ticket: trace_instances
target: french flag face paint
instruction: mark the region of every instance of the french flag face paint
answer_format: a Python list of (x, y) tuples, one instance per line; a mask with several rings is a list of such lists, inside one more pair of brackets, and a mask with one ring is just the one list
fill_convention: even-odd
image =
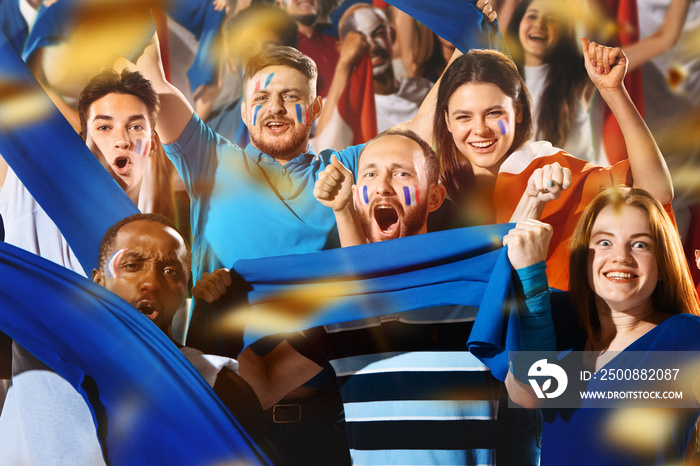
[(297, 121), (301, 124), (308, 126), (310, 125), (309, 114), (309, 110), (308, 106), (300, 104), (295, 104), (296, 113)]
[(497, 123), (498, 123), (498, 125), (501, 135), (505, 136), (507, 131), (508, 123), (508, 121), (507, 120), (499, 119)]
[(357, 201), (359, 205), (367, 205), (369, 202), (368, 192), (368, 188), (365, 184), (361, 186), (357, 186), (356, 190), (355, 190), (357, 198)]
[(409, 206), (415, 205), (419, 203), (419, 192), (416, 186), (415, 185), (411, 186), (404, 186), (403, 188), (404, 200), (406, 205)]
[(109, 258), (106, 265), (106, 269), (107, 277), (111, 279), (114, 279), (118, 277), (118, 268), (120, 260), (124, 252), (125, 252), (129, 249), (127, 248), (121, 249), (114, 252)]
[(257, 116), (262, 106), (263, 105), (255, 105), (253, 109), (253, 118), (252, 122), (253, 126), (255, 126), (257, 122)]
[(271, 81), (274, 76), (274, 73), (271, 73), (265, 77), (262, 77), (260, 80), (256, 81), (255, 88), (254, 86), (254, 91), (257, 91), (261, 89), (266, 89), (269, 85)]
[(148, 140), (138, 139), (136, 143), (135, 152), (139, 155), (144, 156), (148, 155), (148, 154), (150, 150), (150, 141)]

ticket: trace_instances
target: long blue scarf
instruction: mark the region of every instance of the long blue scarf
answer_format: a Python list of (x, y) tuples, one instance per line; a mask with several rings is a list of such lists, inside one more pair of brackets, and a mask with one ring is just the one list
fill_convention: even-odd
[(215, 395), (209, 386), (162, 331), (129, 304), (114, 294), (74, 272), (8, 244), (0, 243), (0, 329), (53, 369), (75, 387), (91, 408), (107, 462), (117, 465), (148, 464), (196, 464), (209, 465), (240, 461), (250, 464), (263, 464), (267, 462)]

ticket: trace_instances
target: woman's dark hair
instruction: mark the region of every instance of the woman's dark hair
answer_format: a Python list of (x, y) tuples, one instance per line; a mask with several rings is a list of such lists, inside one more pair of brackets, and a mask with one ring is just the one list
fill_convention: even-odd
[(434, 132), (435, 150), (441, 160), (441, 178), (451, 200), (456, 201), (461, 197), (461, 191), (470, 187), (473, 181), (471, 166), (467, 158), (457, 151), (452, 135), (447, 127), (446, 119), (450, 98), (464, 84), (494, 84), (505, 94), (512, 99), (515, 109), (522, 111), (522, 121), (516, 124), (513, 143), (506, 156), (516, 150), (532, 136), (532, 123), (529, 96), (522, 79), (511, 59), (503, 53), (493, 50), (479, 50), (475, 49), (456, 59), (446, 70), (439, 84), (433, 128)]
[[(537, 118), (537, 132), (534, 136), (539, 140), (550, 141), (554, 146), (563, 147), (572, 128), (576, 104), (589, 80), (583, 62), (583, 57), (579, 50), (578, 42), (573, 23), (567, 15), (559, 15), (559, 38), (552, 52), (546, 57), (545, 62), (549, 67), (539, 106), (539, 114)], [(524, 0), (517, 6), (509, 23), (506, 35), (506, 41), (520, 74), (524, 77), (524, 52), (519, 36), (520, 24), (529, 6), (535, 0)]]

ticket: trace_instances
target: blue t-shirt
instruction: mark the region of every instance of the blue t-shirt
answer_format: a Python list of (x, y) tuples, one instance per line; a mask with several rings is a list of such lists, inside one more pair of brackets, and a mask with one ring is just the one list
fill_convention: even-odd
[(353, 146), (342, 151), (328, 150), (315, 154), (312, 148), (283, 165), (249, 144), (244, 150), (215, 133), (195, 113), (176, 143), (164, 146), (166, 153), (182, 177), (191, 200), (191, 222), (193, 237), (193, 277), (195, 281), (204, 273), (223, 267), (231, 267), (236, 260), (317, 251), (339, 245), (334, 213), (315, 199), (313, 189), (319, 172), (329, 165), (331, 155), (335, 154), (348, 169), (355, 173), (359, 153), (363, 146)]

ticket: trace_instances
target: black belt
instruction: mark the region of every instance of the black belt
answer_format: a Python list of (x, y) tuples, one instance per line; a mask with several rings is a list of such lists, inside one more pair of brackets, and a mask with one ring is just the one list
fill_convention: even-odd
[(342, 404), (340, 398), (339, 393), (325, 390), (320, 390), (308, 398), (300, 400), (289, 399), (275, 405), (271, 408), (264, 411), (266, 418), (271, 419), (273, 423), (279, 424), (296, 423), (306, 420), (319, 419), (323, 418), (328, 419), (337, 419), (340, 415), (342, 408)]

